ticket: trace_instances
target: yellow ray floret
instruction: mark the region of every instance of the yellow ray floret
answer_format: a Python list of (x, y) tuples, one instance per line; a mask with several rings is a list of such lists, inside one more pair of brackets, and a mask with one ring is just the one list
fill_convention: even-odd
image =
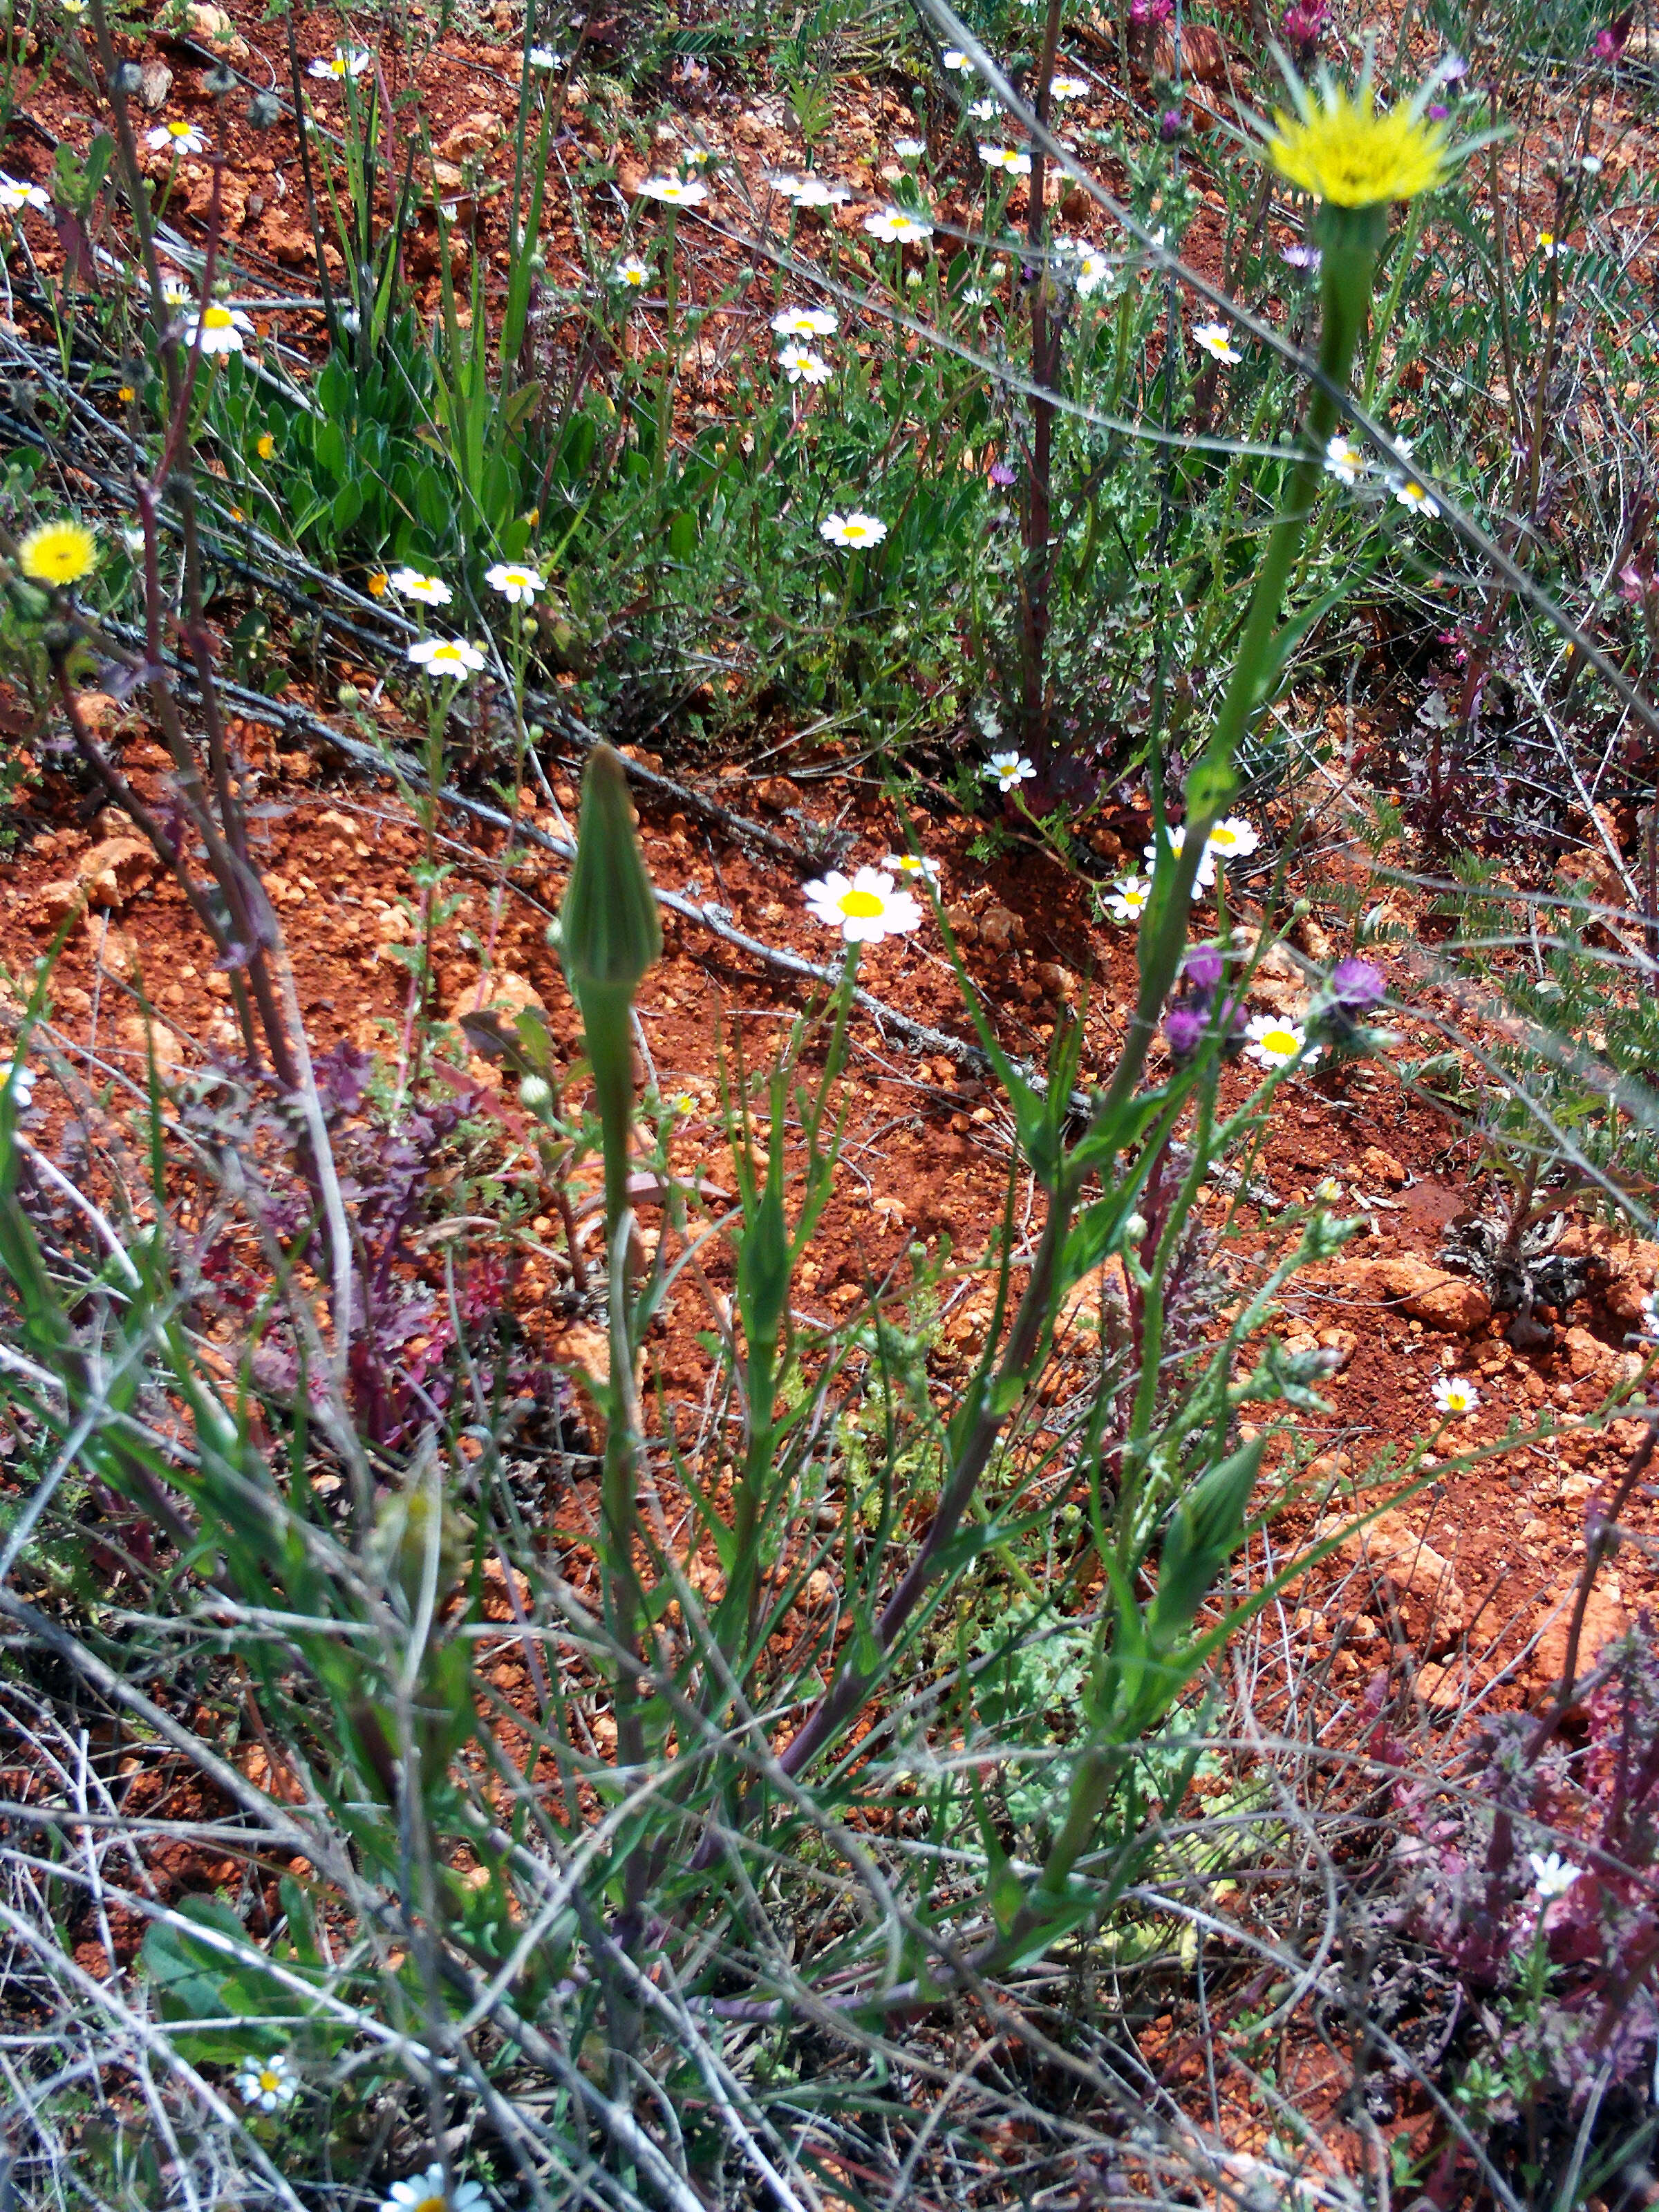
[(94, 532), (84, 525), (65, 519), (39, 526), (24, 538), (18, 549), (19, 565), (26, 577), (40, 583), (63, 586), (80, 580), (91, 572), (97, 560), (97, 543)]
[(1297, 87), (1299, 117), (1278, 111), (1265, 150), (1280, 175), (1323, 201), (1349, 209), (1416, 198), (1443, 183), (1454, 165), (1443, 122), (1424, 118), (1419, 102), (1405, 101), (1380, 114), (1374, 111), (1367, 83), (1358, 100), (1328, 80), (1321, 83), (1316, 99)]

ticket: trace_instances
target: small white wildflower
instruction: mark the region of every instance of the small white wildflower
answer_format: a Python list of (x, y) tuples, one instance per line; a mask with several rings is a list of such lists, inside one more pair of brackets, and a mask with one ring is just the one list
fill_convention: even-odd
[(1583, 1869), (1557, 1853), (1542, 1854), (1532, 1851), (1527, 1856), (1534, 1875), (1533, 1893), (1546, 1904), (1566, 1893), (1580, 1878)]
[(550, 72), (561, 70), (565, 66), (565, 58), (551, 48), (538, 45), (529, 48), (527, 58), (531, 68), (544, 72)]
[(887, 936), (907, 933), (921, 926), (923, 911), (911, 893), (897, 890), (890, 874), (863, 866), (850, 879), (840, 871), (831, 871), (824, 878), (805, 884), (803, 893), (814, 919), (825, 926), (838, 927), (847, 943), (878, 942)]
[[(1215, 860), (1212, 849), (1207, 842), (1200, 857), (1193, 887), (1193, 897), (1212, 886), (1215, 878)], [(1186, 831), (1184, 824), (1166, 825), (1166, 834), (1172, 854), (1178, 857), (1184, 848)], [(1145, 845), (1144, 853), (1149, 870), (1155, 866), (1158, 856), (1156, 839)]]
[(637, 195), (653, 199), (670, 207), (687, 207), (698, 205), (708, 200), (707, 186), (697, 178), (681, 179), (665, 177), (653, 177), (644, 179), (634, 188)]
[(1050, 94), (1053, 98), (1066, 100), (1085, 97), (1091, 89), (1087, 81), (1072, 75), (1060, 74), (1054, 76), (1050, 83)]
[(983, 776), (995, 781), (1000, 792), (1006, 794), (1016, 792), (1020, 782), (1035, 778), (1035, 767), (1029, 758), (1012, 750), (994, 753), (981, 771)]
[(987, 167), (1002, 172), (1014, 177), (1024, 177), (1030, 175), (1031, 165), (1030, 154), (995, 143), (979, 142), (978, 150), (981, 160)]
[(1246, 858), (1255, 851), (1260, 842), (1259, 832), (1243, 817), (1228, 817), (1217, 823), (1209, 833), (1206, 848), (1207, 853), (1224, 861)]
[(942, 64), (946, 71), (956, 72), (967, 71), (972, 68), (971, 60), (965, 52), (953, 47), (947, 47), (942, 52), (941, 58)]
[(512, 605), (532, 605), (537, 593), (545, 587), (546, 579), (540, 572), (522, 565), (497, 562), (486, 572), (485, 581)]
[(244, 350), (244, 334), (254, 333), (254, 325), (246, 313), (212, 302), (188, 320), (182, 339), (187, 349), (199, 344), (201, 353), (207, 356), (223, 356)]
[(879, 544), (887, 534), (888, 527), (884, 521), (855, 509), (844, 515), (831, 512), (819, 525), (819, 535), (829, 543), (839, 547), (854, 549)]
[(1565, 242), (1559, 240), (1553, 234), (1547, 231), (1540, 231), (1538, 239), (1538, 246), (1541, 258), (1547, 262), (1555, 260), (1559, 256), (1571, 251)]
[(423, 574), (407, 565), (391, 572), (388, 581), (392, 590), (401, 596), (424, 605), (436, 606), (448, 604), (453, 599), (452, 588), (439, 578)]
[(1191, 333), (1194, 342), (1218, 362), (1228, 366), (1237, 365), (1243, 356), (1231, 343), (1228, 326), (1218, 321), (1195, 325)]
[(899, 208), (890, 207), (864, 217), (862, 226), (866, 233), (881, 241), (902, 244), (916, 244), (923, 242), (933, 235), (933, 225), (927, 219)]
[(25, 1063), (8, 1060), (0, 1063), (0, 1091), (9, 1086), (15, 1109), (20, 1112), (28, 1110), (38, 1077)]
[(41, 187), (0, 172), (0, 213), (14, 215), (21, 213), (27, 209), (45, 210), (52, 204), (48, 195)]
[(1075, 279), (1076, 289), (1080, 298), (1089, 298), (1112, 277), (1112, 264), (1105, 254), (1086, 242), (1081, 246), (1076, 266)]
[(245, 2058), (235, 2078), (236, 2093), (245, 2105), (269, 2113), (290, 2102), (300, 2094), (301, 2084), (284, 2054), (279, 2052), (264, 2058)]
[(637, 257), (630, 256), (621, 262), (611, 270), (609, 282), (630, 289), (641, 289), (649, 282), (650, 271), (647, 264)]
[(1479, 1394), (1467, 1380), (1462, 1376), (1443, 1375), (1436, 1378), (1432, 1391), (1434, 1403), (1439, 1413), (1452, 1417), (1464, 1417), (1478, 1410), (1480, 1403)]
[(1269, 1071), (1281, 1069), (1299, 1060), (1310, 1066), (1318, 1055), (1318, 1047), (1309, 1048), (1304, 1026), (1277, 1016), (1265, 1015), (1252, 1018), (1246, 1027), (1249, 1055)]
[(206, 151), (206, 141), (194, 125), (185, 121), (175, 120), (163, 123), (146, 133), (146, 143), (153, 150), (168, 149), (177, 154), (191, 155), (201, 154)]
[(1001, 112), (1000, 103), (993, 97), (985, 97), (970, 103), (967, 112), (971, 119), (980, 122), (987, 122), (995, 119)]
[(1326, 447), (1323, 464), (1326, 471), (1340, 482), (1347, 485), (1353, 485), (1367, 465), (1362, 451), (1340, 433), (1332, 435)]
[(1397, 501), (1411, 511), (1431, 520), (1438, 517), (1440, 510), (1437, 502), (1425, 489), (1415, 482), (1396, 474), (1389, 477), (1389, 485)]
[(1152, 876), (1132, 874), (1117, 879), (1105, 901), (1106, 909), (1112, 919), (1121, 923), (1139, 921), (1152, 895)]
[(902, 161), (916, 160), (925, 155), (927, 150), (926, 141), (910, 137), (901, 137), (895, 140), (893, 149), (894, 156)]
[(393, 2184), (390, 2195), (383, 2201), (379, 2212), (483, 2212), (486, 2201), (483, 2186), (471, 2179), (459, 2183), (453, 2191), (445, 2187), (443, 2166), (434, 2161), (424, 2172)]
[(424, 638), (411, 642), (406, 648), (407, 658), (430, 675), (462, 681), (485, 667), (487, 659), (480, 648), (466, 641)]
[(830, 365), (814, 350), (802, 343), (786, 343), (779, 351), (778, 364), (791, 385), (804, 382), (811, 386), (820, 386), (829, 381), (832, 374)]
[(771, 328), (778, 336), (801, 339), (833, 335), (837, 327), (837, 317), (835, 312), (823, 308), (794, 307), (781, 310), (771, 318)]
[(1594, 178), (1601, 173), (1602, 163), (1600, 158), (1591, 154), (1586, 154), (1580, 159), (1580, 168), (1585, 175)]
[(906, 852), (902, 854), (890, 854), (885, 857), (884, 866), (903, 876), (924, 878), (932, 883), (939, 881), (940, 872), (939, 863), (927, 856)]
[[(816, 175), (809, 174), (796, 183), (796, 188), (789, 194), (798, 209), (825, 209), (845, 204), (853, 196), (849, 188), (838, 183), (828, 182)], [(784, 189), (779, 179), (779, 190)]]
[(315, 79), (334, 79), (356, 78), (369, 68), (372, 58), (370, 53), (364, 50), (336, 46), (331, 58), (313, 59), (308, 64), (307, 74)]

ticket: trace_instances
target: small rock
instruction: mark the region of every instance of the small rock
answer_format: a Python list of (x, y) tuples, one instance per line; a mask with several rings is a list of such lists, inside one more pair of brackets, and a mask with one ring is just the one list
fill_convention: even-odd
[(958, 905), (945, 908), (945, 920), (958, 944), (968, 945), (977, 941), (980, 933), (978, 921), (970, 909), (965, 906)]
[(157, 865), (154, 851), (146, 840), (132, 837), (116, 837), (94, 847), (83, 857), (77, 870), (79, 882), (85, 886), (92, 905), (118, 912), (151, 880)]
[(1359, 1262), (1359, 1272), (1371, 1292), (1398, 1303), (1407, 1315), (1430, 1328), (1467, 1336), (1486, 1325), (1492, 1312), (1489, 1296), (1479, 1285), (1408, 1255)]
[(1396, 1158), (1373, 1145), (1366, 1148), (1361, 1157), (1360, 1166), (1362, 1174), (1370, 1183), (1382, 1182), (1394, 1188), (1403, 1187), (1407, 1179), (1407, 1170)]
[(510, 1033), (519, 1015), (528, 1009), (546, 1018), (547, 1009), (542, 998), (526, 979), (507, 971), (493, 970), (488, 975), (476, 978), (461, 990), (447, 1010), (447, 1018), (454, 1023), (463, 1014), (488, 1010), (496, 1015), (502, 1028)]
[(191, 42), (210, 47), (215, 52), (237, 61), (247, 58), (251, 49), (225, 9), (194, 0), (180, 12), (172, 4), (164, 7), (155, 21), (154, 30), (160, 41), (177, 44)]
[(781, 812), (801, 805), (801, 794), (798, 787), (783, 775), (761, 779), (754, 787), (754, 795), (759, 805), (770, 811)]
[(1019, 917), (1001, 905), (992, 905), (979, 920), (978, 934), (981, 941), (994, 951), (1005, 951), (1024, 942), (1024, 927)]
[[(1345, 1539), (1340, 1547), (1345, 1556), (1363, 1562), (1391, 1598), (1403, 1632), (1413, 1644), (1428, 1654), (1448, 1648), (1463, 1632), (1468, 1618), (1467, 1601), (1449, 1563), (1423, 1540), (1396, 1512), (1388, 1511)], [(1316, 1535), (1334, 1534), (1336, 1524), (1322, 1524)]]
[(1609, 1348), (1584, 1327), (1573, 1327), (1565, 1333), (1565, 1344), (1571, 1371), (1575, 1378), (1581, 1378), (1595, 1373), (1609, 1361)]
[[(1538, 1620), (1542, 1631), (1528, 1662), (1525, 1681), (1536, 1703), (1553, 1695), (1558, 1689), (1565, 1661), (1568, 1638), (1577, 1600), (1577, 1589), (1570, 1587), (1552, 1604), (1540, 1607)], [(1591, 1589), (1586, 1607), (1576, 1663), (1576, 1676), (1581, 1682), (1594, 1665), (1602, 1650), (1626, 1632), (1630, 1622), (1621, 1598), (1603, 1583)]]
[(450, 130), (438, 147), (439, 155), (453, 162), (464, 161), (467, 157), (488, 153), (506, 136), (506, 125), (501, 118), (489, 110), (478, 110), (466, 115)]
[(159, 59), (151, 59), (141, 67), (138, 97), (143, 106), (152, 112), (157, 111), (164, 105), (173, 82), (173, 73), (167, 64)]
[(1599, 1486), (1597, 1480), (1583, 1470), (1565, 1474), (1561, 1481), (1559, 1494), (1561, 1504), (1570, 1508), (1583, 1504)]
[(54, 934), (85, 897), (85, 887), (77, 880), (56, 879), (40, 885), (35, 890), (30, 917), (33, 926), (46, 934)]

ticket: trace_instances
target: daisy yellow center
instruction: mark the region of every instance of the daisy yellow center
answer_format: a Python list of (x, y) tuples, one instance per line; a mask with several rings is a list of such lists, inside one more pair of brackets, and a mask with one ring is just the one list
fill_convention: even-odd
[(89, 573), (96, 560), (96, 542), (90, 530), (75, 522), (64, 521), (42, 526), (25, 537), (18, 553), (24, 574), (35, 581), (62, 586), (77, 581)]
[(509, 586), (521, 587), (530, 581), (528, 572), (519, 569), (508, 569), (506, 574), (505, 580)]
[(1440, 123), (1426, 120), (1407, 101), (1377, 115), (1339, 88), (1325, 88), (1322, 100), (1309, 100), (1304, 116), (1277, 113), (1266, 150), (1275, 169), (1289, 181), (1322, 199), (1342, 207), (1362, 208), (1416, 197), (1437, 186), (1449, 173), (1445, 130)]
[(848, 524), (846, 528), (846, 534), (849, 540), (855, 542), (863, 541), (870, 533), (864, 526), (855, 524)]
[(1212, 834), (1210, 842), (1213, 848), (1222, 851), (1231, 850), (1237, 844), (1237, 834), (1223, 825), (1217, 828)]
[(1273, 1054), (1292, 1055), (1298, 1048), (1297, 1041), (1294, 1034), (1287, 1029), (1275, 1028), (1264, 1032), (1261, 1041), (1264, 1048)]
[(169, 135), (175, 138), (188, 137), (191, 133), (192, 126), (187, 124), (174, 122), (167, 125)]
[(441, 2196), (429, 2196), (422, 2199), (412, 2208), (412, 2212), (450, 2212), (447, 2197)]
[(282, 2087), (282, 2076), (279, 2071), (270, 2067), (262, 2069), (258, 2077), (259, 2087), (262, 2092), (273, 2092)]
[(210, 330), (221, 330), (233, 327), (233, 312), (221, 306), (209, 306), (204, 313), (202, 321), (204, 328)]
[(880, 895), (866, 890), (852, 889), (842, 894), (838, 902), (840, 910), (848, 919), (866, 919), (876, 917), (883, 912), (884, 903)]

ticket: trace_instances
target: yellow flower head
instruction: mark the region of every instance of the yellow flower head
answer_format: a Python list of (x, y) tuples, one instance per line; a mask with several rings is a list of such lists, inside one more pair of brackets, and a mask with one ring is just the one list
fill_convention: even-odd
[(37, 582), (59, 586), (76, 583), (89, 574), (97, 560), (97, 543), (93, 530), (77, 522), (65, 519), (39, 526), (24, 538), (19, 548), (19, 562), (24, 575)]
[(257, 456), (260, 460), (269, 460), (273, 458), (275, 451), (275, 441), (273, 434), (266, 432), (257, 440), (255, 450)]
[(1376, 109), (1369, 70), (1353, 95), (1322, 70), (1316, 93), (1291, 74), (1289, 81), (1297, 115), (1277, 110), (1265, 143), (1267, 157), (1282, 177), (1324, 202), (1343, 208), (1362, 209), (1416, 198), (1447, 180), (1464, 148), (1450, 149), (1445, 123), (1426, 118), (1424, 111), (1434, 91), (1433, 81), (1413, 99), (1379, 113)]

